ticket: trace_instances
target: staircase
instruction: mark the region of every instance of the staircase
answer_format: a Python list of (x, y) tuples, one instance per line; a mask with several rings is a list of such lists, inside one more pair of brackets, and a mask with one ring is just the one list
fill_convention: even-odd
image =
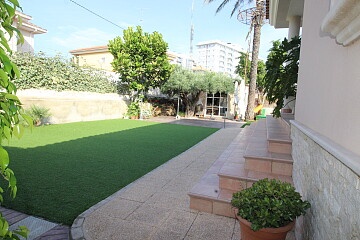
[(233, 193), (249, 187), (255, 182), (263, 178), (276, 179), (292, 183), (292, 165), (293, 161), (291, 156), (292, 144), (290, 137), (290, 127), (288, 123), (281, 119), (277, 119), (270, 116), (253, 123), (249, 126), (245, 127), (201, 179), (192, 189), (188, 194), (190, 197), (190, 208), (196, 210), (229, 217), (235, 217), (230, 203)]

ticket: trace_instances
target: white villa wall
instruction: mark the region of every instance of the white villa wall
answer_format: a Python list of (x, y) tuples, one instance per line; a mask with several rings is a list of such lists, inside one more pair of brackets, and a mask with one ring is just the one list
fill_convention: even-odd
[(347, 47), (337, 44), (334, 39), (321, 31), (321, 24), (330, 7), (330, 0), (316, 1), (305, 0), (304, 8), (302, 38), (295, 121), (292, 121), (291, 136), (293, 141), (292, 156), (294, 160), (293, 173), (293, 180), (296, 188), (306, 200), (310, 201), (312, 206), (304, 217), (297, 220), (295, 234), (297, 240), (318, 239), (360, 239), (360, 147), (359, 143), (360, 135), (359, 112), (360, 100), (358, 94), (360, 87), (360, 40)]
[(346, 47), (336, 44), (335, 40), (319, 30), (325, 15), (329, 12), (330, 0), (326, 1), (305, 1), (303, 21), (302, 40), (301, 54), (296, 107), (295, 119), (301, 122), (310, 128), (329, 138), (348, 149), (360, 155), (359, 141), (360, 137), (360, 124), (356, 124), (360, 118), (360, 98), (358, 97), (360, 86), (360, 40), (350, 46)]
[(30, 32), (28, 32), (22, 31), (22, 32), (24, 39), (24, 43), (22, 45), (18, 45), (17, 47), (17, 51), (22, 52), (29, 52), (33, 53), (34, 51), (34, 34)]
[(51, 115), (50, 122), (55, 124), (72, 122), (101, 120), (121, 118), (125, 116), (127, 109), (127, 103), (123, 97), (116, 94), (104, 94), (85, 92), (59, 92), (48, 90), (40, 90), (33, 89), (29, 90), (18, 91), (17, 94), (25, 109), (29, 109), (31, 105), (42, 106), (50, 109)]

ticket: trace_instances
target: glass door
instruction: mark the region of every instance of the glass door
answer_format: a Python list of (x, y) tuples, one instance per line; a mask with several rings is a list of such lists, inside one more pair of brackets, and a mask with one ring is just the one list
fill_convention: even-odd
[(225, 93), (217, 93), (213, 94), (209, 93), (207, 94), (206, 107), (206, 115), (215, 116), (225, 116), (225, 114), (227, 111), (227, 94)]

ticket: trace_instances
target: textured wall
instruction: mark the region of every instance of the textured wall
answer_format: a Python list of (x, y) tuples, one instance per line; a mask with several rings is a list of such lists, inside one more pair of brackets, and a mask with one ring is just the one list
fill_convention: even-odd
[[(322, 1), (305, 1), (304, 10), (302, 34), (302, 44), (301, 48), (299, 72), (295, 119), (312, 129), (328, 137), (342, 146), (360, 155), (360, 150), (358, 141), (360, 137), (360, 124), (354, 124), (354, 120), (360, 119), (360, 112), (357, 107), (360, 106), (360, 98), (358, 97), (360, 86), (360, 40), (347, 47), (337, 44), (335, 40), (319, 29), (327, 13), (329, 12), (330, 0), (324, 0)], [(334, 0), (330, 2), (342, 2)]]
[[(310, 239), (318, 240), (337, 239), (344, 239), (351, 240), (360, 239), (360, 176), (344, 164), (331, 153), (323, 148), (308, 135), (305, 135), (297, 126), (292, 125), (291, 129), (291, 134), (293, 142), (293, 151), (292, 153), (294, 161), (293, 170), (293, 177), (296, 189), (302, 194), (302, 196), (312, 204), (311, 208), (305, 216), (297, 221), (296, 230), (296, 234), (297, 240)], [(354, 154), (355, 158), (360, 158)]]
[(19, 91), (17, 95), (23, 104), (25, 109), (29, 108), (32, 105), (43, 106), (49, 108), (52, 115), (50, 122), (53, 123), (62, 123), (83, 121), (87, 121), (122, 118), (126, 114), (127, 108), (126, 103), (122, 97), (116, 94), (104, 94), (81, 92), (59, 92), (43, 90), (26, 90), (24, 91)]

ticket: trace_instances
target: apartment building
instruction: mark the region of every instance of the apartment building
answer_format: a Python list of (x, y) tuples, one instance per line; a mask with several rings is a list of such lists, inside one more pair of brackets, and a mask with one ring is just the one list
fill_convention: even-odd
[(167, 55), (169, 60), (171, 64), (174, 64), (179, 65), (185, 68), (193, 69), (195, 67), (194, 65), (194, 61), (192, 58), (185, 54), (180, 54), (175, 52), (169, 51), (167, 51)]
[(216, 40), (214, 41), (209, 41), (201, 42), (196, 45), (197, 49), (197, 65), (198, 65), (215, 72), (220, 72), (227, 73), (234, 77), (235, 74), (235, 70), (239, 60), (240, 52), (245, 52), (239, 45), (230, 43), (226, 43), (221, 41)]

